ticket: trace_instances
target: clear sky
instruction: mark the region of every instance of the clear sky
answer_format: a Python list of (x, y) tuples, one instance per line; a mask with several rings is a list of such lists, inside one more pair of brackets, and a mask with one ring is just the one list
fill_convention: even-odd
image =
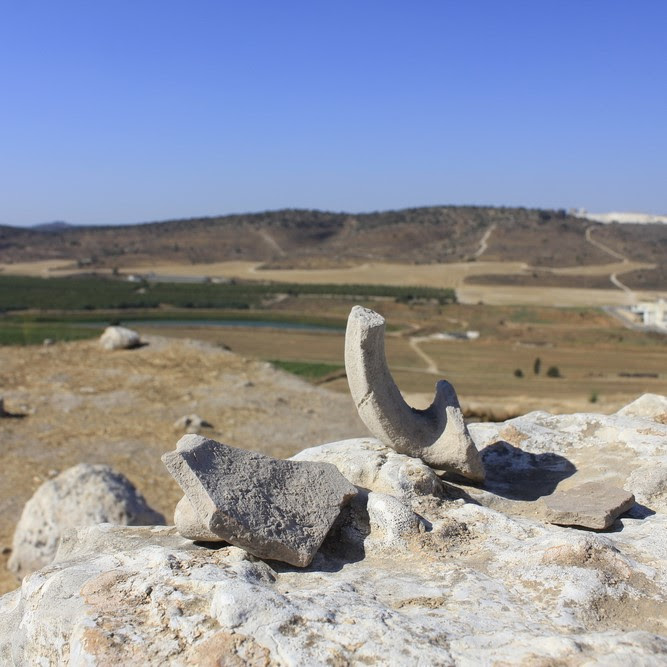
[(58, 220), (84, 224), (123, 223), (291, 207), (359, 211), (442, 204), (519, 205), (555, 208), (584, 207), (592, 211), (633, 210), (667, 215), (667, 2), (663, 0), (336, 0), (179, 0), (0, 0), (0, 223), (22, 225)]

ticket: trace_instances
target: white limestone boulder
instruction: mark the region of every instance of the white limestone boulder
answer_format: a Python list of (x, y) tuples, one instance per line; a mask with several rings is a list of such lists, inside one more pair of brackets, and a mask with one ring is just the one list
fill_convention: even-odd
[(150, 508), (143, 497), (125, 476), (104, 465), (80, 464), (64, 471), (41, 485), (24, 507), (14, 533), (12, 551), (8, 566), (19, 578), (50, 563), (54, 557), (61, 536), (65, 530), (79, 526), (87, 526), (99, 523), (110, 523), (124, 525), (164, 525), (164, 516)]
[(108, 326), (101, 336), (99, 342), (102, 348), (109, 351), (125, 349), (132, 349), (141, 346), (141, 339), (139, 334), (135, 331), (125, 327), (119, 326)]
[(620, 409), (617, 414), (625, 416), (638, 417), (642, 417), (663, 423), (667, 423), (667, 397), (658, 394), (646, 393), (639, 397), (634, 401)]

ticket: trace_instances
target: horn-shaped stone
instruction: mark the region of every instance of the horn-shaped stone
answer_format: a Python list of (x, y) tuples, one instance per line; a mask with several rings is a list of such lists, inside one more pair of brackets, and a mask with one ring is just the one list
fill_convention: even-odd
[(437, 382), (434, 401), (426, 410), (413, 409), (405, 402), (388, 369), (384, 349), (385, 319), (378, 313), (360, 306), (354, 306), (348, 318), (345, 346), (345, 364), (350, 390), (361, 419), (375, 437), (398, 452), (419, 458), (434, 468), (455, 472), (473, 480), (482, 481), (485, 475), (483, 463), (465, 424), (460, 406), (453, 386), (444, 380)]

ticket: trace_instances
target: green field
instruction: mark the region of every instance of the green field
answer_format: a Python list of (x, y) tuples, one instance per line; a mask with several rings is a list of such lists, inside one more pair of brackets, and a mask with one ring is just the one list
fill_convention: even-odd
[(263, 307), (265, 303), (281, 296), (303, 296), (362, 298), (389, 298), (398, 302), (433, 301), (440, 304), (453, 303), (456, 299), (454, 290), (425, 287), (405, 287), (374, 285), (328, 285), (261, 282), (199, 283), (131, 282), (94, 276), (62, 278), (41, 278), (0, 275), (0, 312), (28, 310), (27, 309), (76, 311), (114, 309), (155, 309), (166, 306), (178, 308), (219, 309), (243, 310)]

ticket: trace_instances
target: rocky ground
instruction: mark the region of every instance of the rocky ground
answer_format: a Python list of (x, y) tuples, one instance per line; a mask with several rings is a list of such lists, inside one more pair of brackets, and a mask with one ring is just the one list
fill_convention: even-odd
[(213, 425), (200, 432), (224, 443), (285, 457), (311, 445), (366, 433), (349, 397), (322, 390), (261, 362), (252, 361), (205, 343), (147, 336), (148, 345), (132, 350), (103, 351), (96, 341), (65, 343), (42, 347), (0, 347), (0, 390), (8, 417), (0, 419), (0, 594), (16, 587), (19, 582), (5, 568), (15, 526), (23, 506), (42, 482), (78, 462), (107, 464), (128, 477), (136, 485), (151, 506), (171, 521), (175, 503), (182, 495), (160, 461), (161, 454), (172, 449), (184, 430), (174, 428), (175, 421), (194, 412)]
[[(46, 475), (55, 451), (65, 451), (60, 468), (96, 455), (129, 475), (153, 506), (169, 518), (181, 493), (160, 468), (159, 454), (174, 448), (173, 420), (195, 410), (215, 425), (205, 435), (285, 456), (300, 450), (294, 460), (333, 463), (359, 492), (343, 511), (311, 564), (304, 568), (255, 557), (235, 546), (190, 542), (170, 527), (87, 526), (66, 533), (52, 564), (24, 578), (21, 588), (0, 598), (0, 662), (4, 664), (344, 665), (351, 664), (508, 665), (663, 665), (667, 659), (667, 398), (648, 394), (613, 415), (532, 413), (505, 422), (472, 424), (469, 429), (486, 469), (486, 480), (477, 484), (438, 474), (418, 459), (396, 453), (372, 438), (339, 439), (363, 431), (347, 402), (266, 367), (199, 343), (150, 339), (150, 345), (133, 351), (102, 353), (90, 342), (42, 349), (42, 370), (19, 351), (4, 361), (2, 381), (13, 380), (5, 409), (30, 415), (2, 421), (4, 453), (13, 457), (2, 467), (3, 489), (15, 478)], [(635, 503), (604, 531), (550, 524), (548, 502), (555, 491), (567, 492), (588, 482), (633, 492)], [(88, 355), (94, 372), (78, 371), (77, 355)], [(66, 429), (71, 414), (85, 435)], [(3, 516), (23, 501), (7, 499)]]

